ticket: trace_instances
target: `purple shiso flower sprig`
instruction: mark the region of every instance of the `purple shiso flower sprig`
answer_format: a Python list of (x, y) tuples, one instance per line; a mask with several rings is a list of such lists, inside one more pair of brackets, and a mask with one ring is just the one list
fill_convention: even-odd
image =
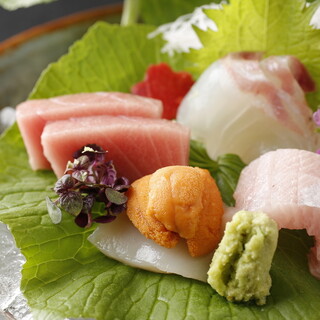
[(313, 120), (317, 127), (320, 127), (320, 109), (317, 110), (317, 111), (313, 113)]
[[(54, 201), (46, 197), (48, 211), (53, 223), (59, 223), (62, 218), (62, 214), (61, 209), (75, 217), (75, 223), (81, 227), (90, 227), (93, 222), (100, 223), (107, 223), (113, 221), (117, 215), (126, 209), (127, 197), (125, 193), (130, 187), (129, 180), (124, 177), (117, 177), (117, 172), (112, 161), (106, 161), (106, 152), (101, 147), (95, 144), (89, 144), (76, 151), (73, 156), (74, 161), (68, 163), (64, 174), (56, 183), (53, 189), (59, 197)], [(103, 204), (104, 209), (104, 213), (92, 213), (95, 203)]]
[[(320, 109), (319, 109), (313, 113), (313, 120), (317, 127), (317, 131), (319, 131), (320, 127)], [(319, 148), (316, 152), (316, 153), (320, 154), (320, 150)]]

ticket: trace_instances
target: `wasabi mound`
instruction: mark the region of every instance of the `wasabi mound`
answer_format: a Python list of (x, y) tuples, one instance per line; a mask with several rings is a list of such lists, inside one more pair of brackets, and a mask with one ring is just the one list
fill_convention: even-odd
[(262, 305), (266, 303), (266, 298), (269, 294), (272, 280), (269, 273), (278, 238), (278, 228), (276, 222), (263, 213), (259, 212), (238, 211), (234, 216), (231, 222), (227, 223), (224, 236), (215, 253), (208, 273), (208, 283), (221, 295), (230, 301), (245, 301), (254, 300), (258, 305)]

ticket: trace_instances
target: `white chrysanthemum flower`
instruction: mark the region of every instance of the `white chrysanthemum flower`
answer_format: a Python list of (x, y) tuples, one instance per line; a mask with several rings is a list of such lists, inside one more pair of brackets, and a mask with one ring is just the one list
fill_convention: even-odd
[(315, 13), (310, 22), (310, 26), (311, 25), (316, 29), (320, 29), (320, 6), (319, 6)]
[(215, 3), (205, 5), (197, 8), (191, 13), (180, 17), (176, 20), (174, 22), (162, 25), (148, 36), (153, 37), (162, 34), (164, 40), (168, 41), (162, 49), (162, 52), (167, 53), (171, 55), (175, 52), (188, 52), (190, 48), (197, 49), (201, 48), (202, 45), (198, 37), (193, 29), (193, 26), (196, 26), (202, 30), (210, 29), (216, 31), (217, 31), (217, 27), (215, 23), (210, 19), (207, 16), (203, 11), (203, 9), (213, 9), (220, 10), (223, 6)]
[(6, 107), (2, 109), (0, 109), (0, 133), (13, 124), (15, 120), (15, 109), (11, 107)]

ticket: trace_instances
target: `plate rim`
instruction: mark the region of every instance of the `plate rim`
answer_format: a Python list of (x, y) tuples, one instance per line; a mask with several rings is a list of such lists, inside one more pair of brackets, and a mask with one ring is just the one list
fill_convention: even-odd
[(85, 22), (98, 20), (104, 17), (120, 14), (122, 13), (123, 6), (122, 2), (117, 4), (111, 4), (97, 7), (90, 9), (84, 10), (70, 14), (54, 20), (32, 27), (12, 36), (5, 40), (0, 43), (0, 55), (3, 54), (9, 50), (15, 48), (36, 37), (59, 30), (72, 25), (79, 24)]

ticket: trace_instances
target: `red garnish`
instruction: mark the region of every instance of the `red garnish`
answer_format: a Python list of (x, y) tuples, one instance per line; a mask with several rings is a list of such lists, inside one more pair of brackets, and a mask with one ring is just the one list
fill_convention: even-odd
[(194, 82), (190, 74), (186, 72), (175, 72), (165, 63), (161, 63), (157, 65), (151, 65), (147, 70), (144, 80), (134, 85), (131, 90), (132, 93), (143, 96), (162, 100), (164, 109), (162, 117), (166, 119), (174, 119), (181, 101), (193, 84)]

